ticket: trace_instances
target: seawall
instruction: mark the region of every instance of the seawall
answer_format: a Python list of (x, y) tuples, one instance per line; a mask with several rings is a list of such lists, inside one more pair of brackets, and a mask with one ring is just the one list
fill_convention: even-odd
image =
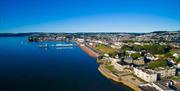
[(103, 63), (102, 65), (99, 66), (98, 69), (102, 75), (103, 75), (107, 78), (119, 83), (121, 83), (127, 86), (136, 91), (142, 91), (139, 87), (135, 85), (130, 82), (129, 82), (125, 79), (119, 77), (115, 75), (104, 67)]
[(77, 41), (75, 41), (79, 47), (89, 55), (94, 58), (98, 58), (99, 54), (97, 53), (87, 46), (83, 44), (84, 45), (81, 44)]
[(96, 53), (85, 45), (81, 46), (80, 44), (79, 47), (83, 50), (89, 55), (92, 57), (97, 58), (98, 58), (98, 54)]

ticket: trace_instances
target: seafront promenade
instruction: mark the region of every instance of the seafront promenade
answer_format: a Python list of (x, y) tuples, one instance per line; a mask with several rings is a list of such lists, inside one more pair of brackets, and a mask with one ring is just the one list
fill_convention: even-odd
[(98, 58), (99, 54), (93, 50), (93, 49), (88, 46), (84, 44), (80, 44), (80, 43), (76, 41), (77, 45), (84, 51), (89, 55), (94, 58)]
[(99, 55), (95, 52), (86, 46), (87, 45), (81, 46), (80, 44), (80, 48), (86, 52), (86, 53), (92, 57), (97, 58), (98, 58)]

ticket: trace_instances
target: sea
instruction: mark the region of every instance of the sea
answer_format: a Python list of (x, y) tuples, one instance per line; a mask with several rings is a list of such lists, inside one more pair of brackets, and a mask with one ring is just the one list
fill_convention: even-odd
[[(75, 45), (67, 47), (55, 47), (50, 45), (60, 44), (75, 44), (72, 42), (28, 42), (27, 36), (19, 37), (0, 37), (0, 91), (130, 91), (129, 88), (119, 83), (114, 82), (108, 79), (101, 74), (98, 70), (99, 64), (96, 63), (96, 59), (91, 57), (86, 53), (79, 47)], [(39, 47), (39, 45), (49, 45), (51, 46), (45, 47)]]

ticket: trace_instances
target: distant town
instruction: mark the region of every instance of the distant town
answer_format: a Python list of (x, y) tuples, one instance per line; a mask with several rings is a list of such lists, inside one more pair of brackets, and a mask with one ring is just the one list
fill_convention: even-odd
[[(155, 31), (157, 32), (145, 33), (35, 33), (13, 34), (0, 34), (0, 36), (10, 36), (8, 35), (21, 36), (28, 35), (28, 42), (36, 42), (59, 41), (71, 41), (76, 43), (80, 47), (87, 53), (91, 56), (97, 59), (97, 63), (100, 63), (98, 70), (107, 78), (117, 82), (126, 85), (134, 90), (139, 91), (180, 91), (180, 31)], [(47, 45), (42, 45), (39, 47), (47, 47)], [(71, 45), (64, 45), (67, 46), (73, 46)]]

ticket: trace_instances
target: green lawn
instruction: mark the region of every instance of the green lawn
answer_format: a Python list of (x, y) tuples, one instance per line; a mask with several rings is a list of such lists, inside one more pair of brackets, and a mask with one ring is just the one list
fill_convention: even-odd
[(96, 50), (98, 50), (102, 52), (103, 53), (107, 53), (108, 54), (112, 53), (117, 52), (117, 50), (110, 47), (111, 46), (102, 45), (104, 44), (99, 44), (96, 46)]
[(113, 65), (110, 64), (112, 63), (105, 63), (105, 68), (112, 72), (114, 74), (116, 74), (116, 72)]

